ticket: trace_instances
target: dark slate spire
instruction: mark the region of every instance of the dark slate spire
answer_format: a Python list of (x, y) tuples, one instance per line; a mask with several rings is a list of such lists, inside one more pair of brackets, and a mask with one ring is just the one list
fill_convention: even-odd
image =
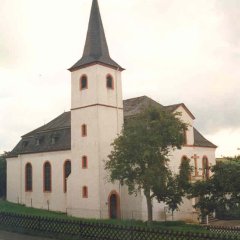
[(123, 68), (110, 58), (108, 47), (101, 18), (100, 11), (99, 12), (98, 0), (93, 0), (89, 22), (87, 35), (83, 54), (82, 58), (69, 69), (70, 71), (74, 71), (76, 69), (81, 68), (89, 64), (96, 63), (101, 63), (120, 70), (123, 70)]

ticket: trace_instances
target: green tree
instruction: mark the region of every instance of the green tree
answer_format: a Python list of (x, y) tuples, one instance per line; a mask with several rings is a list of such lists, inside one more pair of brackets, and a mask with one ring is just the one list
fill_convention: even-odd
[(5, 153), (1, 155), (0, 156), (0, 198), (5, 198), (6, 196), (6, 153)]
[(202, 217), (210, 213), (219, 209), (226, 211), (239, 208), (240, 198), (240, 158), (238, 155), (237, 157), (231, 158), (227, 157), (228, 161), (224, 162), (217, 163), (216, 165), (211, 168), (213, 174), (211, 178), (201, 182), (197, 182), (193, 184), (190, 193), (190, 197), (197, 197), (198, 201), (195, 207), (200, 209)]
[(172, 214), (172, 221), (173, 219), (173, 215), (174, 211), (179, 210), (179, 206), (181, 205), (183, 201), (183, 197), (185, 196), (191, 185), (190, 180), (192, 169), (190, 165), (190, 161), (189, 159), (185, 159), (185, 160), (181, 162), (181, 164), (179, 168), (179, 172), (178, 174), (174, 174), (170, 172), (168, 180), (166, 183), (166, 189), (165, 196), (162, 195), (164, 194), (162, 190), (157, 188), (153, 190), (159, 202), (163, 201), (168, 207)]
[(112, 182), (118, 180), (123, 185), (127, 185), (130, 194), (137, 193), (142, 190), (147, 200), (148, 220), (152, 222), (152, 199), (157, 196), (158, 200), (165, 202), (169, 188), (169, 184), (171, 180), (171, 172), (168, 165), (170, 151), (174, 149), (180, 149), (184, 142), (184, 132), (187, 128), (187, 125), (180, 120), (178, 116), (180, 114), (174, 114), (160, 109), (151, 108), (129, 119), (125, 122), (124, 127), (120, 136), (112, 143), (113, 149), (106, 162), (105, 169), (109, 171), (109, 177)]

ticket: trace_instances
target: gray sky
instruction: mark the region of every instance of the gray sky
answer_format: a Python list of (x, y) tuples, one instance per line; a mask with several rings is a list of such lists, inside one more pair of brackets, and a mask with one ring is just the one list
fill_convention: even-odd
[[(111, 57), (126, 69), (123, 75), (123, 91), (124, 99), (142, 95), (146, 95), (166, 105), (184, 102), (196, 118), (195, 126), (210, 140), (219, 146), (216, 156), (240, 154), (237, 149), (240, 145), (240, 82), (240, 0), (107, 0), (99, 0), (100, 8)], [(85, 40), (91, 4), (91, 0), (0, 0), (0, 107), (1, 111), (0, 120), (0, 151), (12, 149), (19, 140), (20, 136), (49, 121), (61, 113), (70, 109), (70, 74), (66, 69), (72, 65), (81, 57)]]

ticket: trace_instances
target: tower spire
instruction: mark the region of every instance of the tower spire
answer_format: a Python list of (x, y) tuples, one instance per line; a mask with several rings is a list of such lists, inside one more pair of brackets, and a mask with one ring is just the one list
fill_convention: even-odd
[(71, 71), (81, 68), (89, 64), (96, 63), (101, 63), (120, 70), (124, 69), (114, 61), (112, 60), (110, 56), (106, 39), (102, 22), (98, 3), (98, 0), (93, 0), (91, 10), (86, 40), (82, 58), (69, 69)]

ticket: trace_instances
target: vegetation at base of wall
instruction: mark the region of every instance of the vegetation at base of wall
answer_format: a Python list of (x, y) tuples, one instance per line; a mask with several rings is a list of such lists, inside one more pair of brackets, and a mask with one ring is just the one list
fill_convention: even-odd
[(196, 231), (205, 232), (205, 231), (201, 226), (192, 224), (188, 224), (182, 221), (157, 222), (154, 222), (150, 223), (141, 221), (133, 220), (112, 220), (108, 219), (104, 220), (90, 219), (82, 219), (74, 217), (68, 216), (64, 213), (50, 211), (39, 209), (32, 208), (17, 204), (11, 203), (6, 201), (0, 200), (0, 212), (5, 212), (9, 213), (22, 214), (31, 216), (35, 216), (67, 220), (80, 220), (85, 222), (98, 223), (104, 223), (116, 225), (127, 226), (144, 226), (154, 228), (169, 229), (187, 231)]
[(240, 207), (237, 208), (229, 209), (228, 210), (220, 208), (219, 207), (216, 211), (216, 217), (221, 220), (240, 220)]
[(60, 213), (51, 212), (29, 208), (19, 205), (1, 201), (0, 204), (0, 229), (32, 235), (36, 235), (44, 237), (53, 237), (54, 239), (75, 240), (75, 239), (82, 240), (88, 239), (93, 240), (97, 239), (102, 240), (108, 239), (115, 240), (119, 239), (130, 240), (134, 239), (145, 240), (193, 240), (191, 239), (200, 240), (204, 239), (209, 240), (240, 240), (239, 232), (238, 231), (222, 229), (212, 229), (214, 232), (197, 225), (190, 225), (180, 221), (168, 222), (152, 222), (132, 221), (84, 219), (72, 218)]
[[(199, 229), (185, 230), (174, 229), (168, 228), (160, 223), (148, 223), (144, 225), (144, 223), (140, 226), (132, 225), (122, 226), (118, 224), (110, 224), (103, 221), (69, 220), (58, 219), (54, 218), (25, 215), (12, 213), (0, 212), (0, 229), (5, 229), (5, 230), (49, 237), (54, 237), (55, 239), (74, 240), (76, 239), (81, 240), (87, 239), (92, 240), (98, 239), (99, 240), (118, 240), (122, 239), (127, 240), (131, 240), (135, 239), (142, 240), (201, 240), (240, 240), (239, 231), (238, 229), (217, 229), (213, 227), (210, 232), (208, 229), (200, 231)], [(178, 222), (174, 222), (174, 225), (181, 226), (185, 223)]]
[(199, 197), (195, 208), (199, 208), (203, 217), (214, 212), (218, 212), (218, 216), (223, 216), (227, 216), (232, 214), (236, 217), (237, 214), (233, 214), (235, 210), (239, 208), (240, 196), (240, 156), (237, 156), (233, 158), (227, 157), (228, 160), (223, 162), (219, 162), (211, 168), (213, 174), (210, 178), (203, 181), (198, 181), (194, 183), (190, 189), (189, 193), (190, 193), (189, 198)]

